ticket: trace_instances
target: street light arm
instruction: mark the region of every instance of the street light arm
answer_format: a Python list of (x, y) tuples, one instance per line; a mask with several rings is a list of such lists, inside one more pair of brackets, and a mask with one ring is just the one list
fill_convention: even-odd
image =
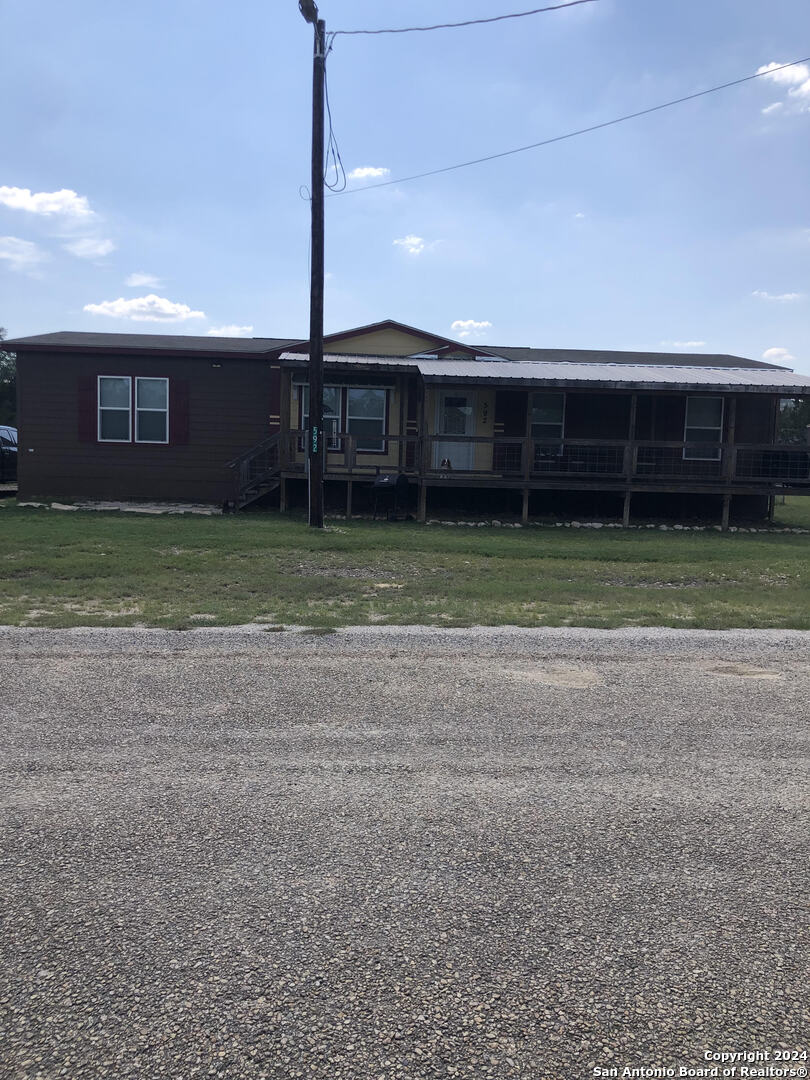
[(299, 10), (307, 22), (315, 24), (318, 18), (318, 11), (317, 4), (312, 0), (299, 0)]

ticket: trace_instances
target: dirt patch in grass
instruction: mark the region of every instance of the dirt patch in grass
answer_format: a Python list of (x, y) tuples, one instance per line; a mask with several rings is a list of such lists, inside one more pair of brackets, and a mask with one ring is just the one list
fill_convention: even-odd
[(356, 579), (360, 580), (383, 576), (384, 573), (369, 567), (360, 567), (320, 566), (316, 564), (300, 564), (296, 567), (291, 568), (286, 572), (301, 577), (314, 577), (342, 579)]
[[(614, 578), (612, 579), (603, 579), (602, 584), (611, 587), (616, 587), (642, 589), (686, 589), (703, 588), (718, 584), (714, 579), (695, 579), (675, 581), (656, 580), (652, 581), (642, 581), (624, 578)], [(727, 579), (724, 584), (732, 584)]]

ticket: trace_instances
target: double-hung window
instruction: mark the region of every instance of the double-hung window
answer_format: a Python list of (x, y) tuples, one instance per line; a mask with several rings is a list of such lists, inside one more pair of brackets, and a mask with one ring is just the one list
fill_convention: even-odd
[(127, 376), (98, 376), (98, 440), (105, 442), (130, 442), (132, 437), (131, 378)]
[(560, 392), (538, 392), (531, 395), (531, 434), (533, 439), (546, 441), (554, 439), (556, 446), (542, 445), (536, 447), (536, 456), (560, 456), (563, 450), (562, 443), (564, 428), (565, 394)]
[[(336, 386), (324, 386), (323, 395), (323, 428), (327, 442), (327, 450), (341, 450), (341, 441), (337, 436), (341, 429), (341, 388)], [(302, 430), (309, 430), (309, 388), (306, 384), (302, 389)]]
[(119, 376), (98, 376), (98, 413), (97, 437), (100, 442), (167, 444), (169, 439), (169, 380), (164, 378)]
[(386, 407), (386, 393), (385, 389), (369, 388), (348, 388), (346, 406), (347, 432), (355, 437), (357, 451), (383, 452), (385, 448), (383, 437), (385, 433)]
[(135, 441), (144, 443), (168, 443), (169, 423), (168, 379), (137, 377), (135, 381), (135, 408), (136, 424)]
[(683, 449), (683, 460), (719, 461), (721, 457), (721, 448), (723, 425), (723, 397), (688, 396), (686, 402), (684, 441), (697, 444)]
[[(387, 411), (387, 390), (378, 388), (325, 386), (323, 400), (323, 424), (327, 450), (338, 451), (342, 449), (342, 442), (338, 433), (353, 435), (355, 442), (355, 450), (363, 452), (384, 452)], [(301, 429), (309, 430), (309, 386), (301, 385)]]

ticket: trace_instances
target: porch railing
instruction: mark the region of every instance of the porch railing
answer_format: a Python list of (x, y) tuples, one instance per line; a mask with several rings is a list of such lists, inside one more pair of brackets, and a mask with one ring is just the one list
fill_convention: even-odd
[(233, 502), (236, 507), (240, 508), (275, 487), (281, 470), (281, 436), (276, 433), (229, 462), (227, 467), (233, 470)]
[[(742, 482), (810, 486), (810, 447), (801, 445), (739, 444), (675, 441), (568, 439), (543, 439), (500, 436), (413, 435), (356, 436), (346, 432), (333, 434), (327, 453), (327, 471), (367, 474), (378, 464), (380, 470), (404, 472), (414, 476), (435, 477), (452, 475), (534, 481), (544, 478), (597, 478), (622, 482), (651, 480), (666, 481)], [(304, 471), (304, 430), (292, 430), (280, 442), (281, 467), (288, 471)], [(368, 449), (376, 442), (377, 449)]]

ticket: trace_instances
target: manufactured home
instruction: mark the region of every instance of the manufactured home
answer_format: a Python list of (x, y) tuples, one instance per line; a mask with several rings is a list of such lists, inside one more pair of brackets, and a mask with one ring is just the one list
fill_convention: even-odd
[[(363, 505), (379, 475), (407, 477), (414, 512), (420, 520), (448, 504), (473, 507), (482, 499), (498, 500), (523, 518), (590, 497), (628, 523), (634, 514), (690, 515), (700, 509), (727, 525), (732, 517), (766, 518), (777, 494), (810, 494), (810, 447), (779, 442), (778, 412), (784, 399), (810, 396), (810, 379), (779, 366), (736, 356), (495, 347), (464, 344), (390, 320), (325, 337), (324, 351), (325, 478), (330, 499), (348, 513)], [(61, 332), (5, 342), (18, 356), (19, 492), (21, 500), (60, 498), (205, 501), (239, 509), (261, 499), (275, 499), (282, 510), (303, 502), (306, 479), (305, 437), (308, 425), (307, 342), (286, 338), (231, 338)]]

